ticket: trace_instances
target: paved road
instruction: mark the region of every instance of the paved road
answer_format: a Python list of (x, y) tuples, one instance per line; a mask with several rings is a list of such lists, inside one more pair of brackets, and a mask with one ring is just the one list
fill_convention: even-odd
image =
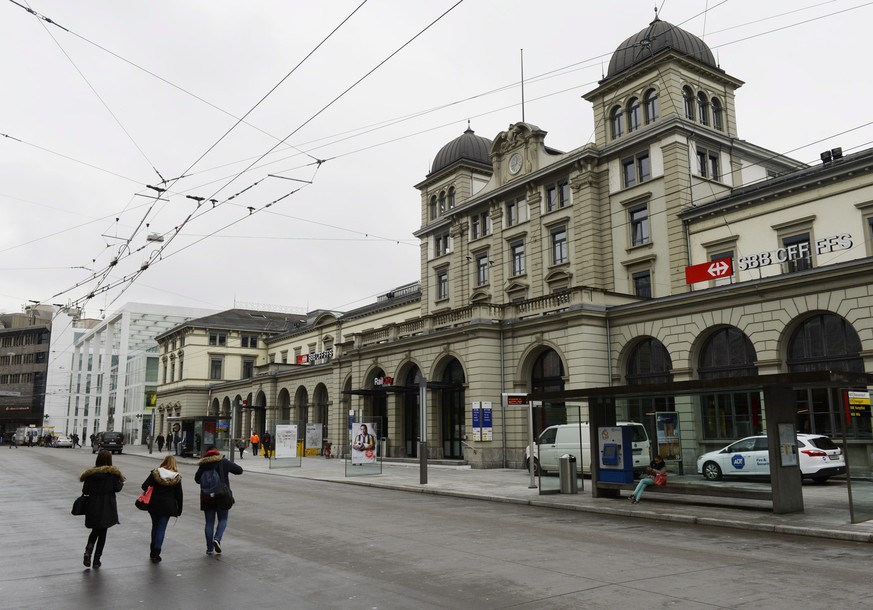
[(0, 518), (5, 552), (0, 557), (0, 597), (8, 608), (255, 608), (640, 608), (846, 608), (867, 606), (873, 562), (867, 544), (668, 523), (658, 521), (347, 485), (253, 472), (232, 479), (238, 505), (233, 508), (223, 556), (206, 557), (192, 464), (182, 465), (188, 502), (183, 516), (169, 527), (161, 565), (148, 563), (149, 519), (132, 506), (140, 485), (156, 461), (124, 454), (114, 460), (130, 480), (119, 498), (122, 524), (111, 529), (101, 570), (84, 569), (80, 560), (87, 533), (81, 519), (68, 514), (78, 490), (77, 475), (94, 461), (91, 453), (58, 449), (25, 449), (0, 452)]

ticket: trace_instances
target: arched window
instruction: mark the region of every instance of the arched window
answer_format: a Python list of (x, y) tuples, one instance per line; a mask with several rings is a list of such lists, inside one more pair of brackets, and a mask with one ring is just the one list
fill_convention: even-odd
[(756, 353), (751, 342), (743, 332), (734, 327), (725, 327), (712, 333), (703, 345), (700, 355), (698, 367), (698, 371), (700, 379), (709, 379), (731, 377), (753, 376), (758, 374), (757, 368), (754, 363), (756, 359)]
[[(788, 342), (787, 364), (790, 372), (833, 371), (855, 373), (864, 373), (864, 362), (860, 353), (862, 348), (860, 337), (851, 324), (841, 317), (830, 313), (822, 313), (807, 318), (794, 332)], [(843, 408), (841, 392), (835, 388), (806, 388), (796, 390), (795, 395), (797, 432), (833, 435), (842, 429)], [(858, 417), (851, 417), (851, 422), (845, 425), (848, 438), (868, 439), (872, 436), (870, 411), (866, 410)]]
[(436, 196), (432, 196), (430, 200), (429, 211), (431, 221), (437, 217), (437, 200)]
[(439, 210), (440, 214), (441, 214), (445, 213), (446, 209), (446, 195), (445, 191), (441, 191), (439, 195)]
[(687, 119), (694, 120), (694, 96), (693, 92), (690, 87), (683, 87), (683, 94), (685, 115)]
[[(761, 433), (762, 429), (762, 416), (759, 392), (722, 392), (715, 394), (701, 394), (700, 401), (702, 434), (704, 439), (717, 439), (730, 440)], [(727, 327), (716, 330), (708, 337), (702, 347), (698, 363), (698, 374), (701, 379), (754, 376), (758, 374), (758, 369), (754, 363), (757, 357), (752, 343), (744, 333), (735, 327)]]
[(455, 206), (455, 189), (454, 187), (450, 187), (448, 191), (448, 209), (453, 209)]
[(711, 100), (712, 126), (719, 131), (723, 131), (723, 126), (722, 107), (721, 103), (718, 98), (713, 97)]
[(659, 113), (658, 94), (655, 89), (651, 89), (646, 92), (644, 98), (645, 118), (646, 124), (654, 122), (658, 117)]
[(641, 126), (640, 103), (638, 98), (633, 98), (628, 102), (627, 109), (627, 126), (628, 132), (634, 131)]
[(809, 317), (792, 335), (788, 345), (788, 366), (790, 372), (824, 371), (828, 370), (845, 372), (864, 373), (864, 364), (860, 354), (862, 348), (860, 338), (852, 326), (843, 318), (834, 314), (824, 313)]
[[(626, 370), (626, 380), (628, 385), (659, 383), (669, 383), (673, 381), (672, 368), (672, 361), (668, 351), (662, 343), (656, 339), (650, 337), (638, 343), (633, 349), (629, 356)], [(643, 423), (646, 428), (650, 438), (657, 438), (656, 424), (654, 414), (661, 411), (675, 411), (675, 402), (673, 396), (658, 396), (660, 397), (634, 398), (627, 400), (625, 416), (627, 420)]]
[(611, 113), (611, 124), (612, 138), (616, 139), (622, 136), (623, 132), (623, 111), (620, 106), (616, 106)]
[(628, 360), (626, 378), (628, 385), (656, 383), (669, 383), (673, 381), (671, 357), (663, 344), (655, 338), (647, 338), (639, 343), (632, 351)]
[(699, 92), (697, 98), (698, 117), (701, 124), (705, 125), (709, 124), (708, 118), (709, 114), (708, 110), (709, 104), (708, 100), (706, 96), (703, 92)]

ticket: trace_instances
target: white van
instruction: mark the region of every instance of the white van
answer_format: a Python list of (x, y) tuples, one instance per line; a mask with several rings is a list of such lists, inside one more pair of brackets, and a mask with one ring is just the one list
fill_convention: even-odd
[[(576, 456), (576, 467), (579, 472), (590, 474), (591, 468), (590, 431), (588, 422), (577, 424), (566, 424), (551, 426), (543, 430), (534, 446), (534, 470), (536, 474), (553, 472), (557, 472), (560, 457), (565, 454)], [(644, 426), (636, 422), (619, 422), (615, 425), (633, 427), (633, 453), (635, 473), (643, 472), (650, 462), (650, 442)], [(525, 468), (529, 470), (529, 448), (525, 450)]]

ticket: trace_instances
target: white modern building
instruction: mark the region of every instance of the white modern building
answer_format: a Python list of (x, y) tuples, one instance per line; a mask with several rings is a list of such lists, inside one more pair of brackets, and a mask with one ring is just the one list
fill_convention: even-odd
[(75, 337), (67, 362), (70, 368), (70, 391), (65, 414), (68, 424), (68, 431), (78, 433), (84, 444), (94, 432), (108, 430), (123, 431), (127, 443), (144, 443), (150, 432), (155, 393), (158, 382), (158, 346), (155, 336), (188, 320), (210, 314), (209, 310), (137, 303), (130, 303), (105, 318), (100, 323)]

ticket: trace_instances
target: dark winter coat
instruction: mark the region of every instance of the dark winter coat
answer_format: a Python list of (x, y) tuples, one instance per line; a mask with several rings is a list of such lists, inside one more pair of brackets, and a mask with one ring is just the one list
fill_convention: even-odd
[[(223, 464), (223, 482), (229, 486), (229, 474), (233, 474), (238, 475), (243, 473), (242, 467), (224, 458), (221, 454), (216, 451), (214, 455), (209, 455), (213, 451), (209, 451), (207, 456), (198, 461), (198, 469), (195, 475), (195, 482), (200, 485), (202, 473), (208, 470), (215, 470), (219, 468), (219, 464)], [(200, 509), (203, 511), (215, 509), (213, 497), (200, 492)]]
[(120, 523), (117, 509), (116, 494), (122, 490), (125, 479), (121, 472), (114, 466), (91, 467), (80, 475), (80, 479), (83, 483), (82, 493), (88, 496), (85, 520), (85, 527), (90, 528), (108, 528), (116, 524)]
[(141, 486), (143, 492), (151, 485), (153, 489), (149, 505), (148, 512), (153, 515), (162, 516), (178, 517), (182, 514), (183, 502), (183, 496), (180, 473), (164, 468), (155, 468)]

